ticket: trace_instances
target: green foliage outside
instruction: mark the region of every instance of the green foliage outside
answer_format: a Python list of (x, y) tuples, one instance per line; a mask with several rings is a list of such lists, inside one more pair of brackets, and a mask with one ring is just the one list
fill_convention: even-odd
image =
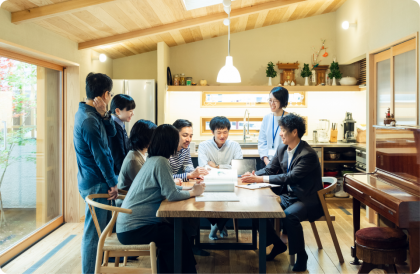
[[(13, 114), (13, 118), (18, 118), (26, 122), (27, 118), (36, 107), (36, 94), (31, 95), (25, 92), (24, 87), (36, 88), (37, 78), (36, 74), (37, 66), (4, 58), (0, 58), (0, 92), (13, 92), (12, 102)], [(24, 122), (20, 125), (15, 125), (13, 129), (9, 129), (6, 135), (6, 146), (3, 148), (4, 140), (4, 133), (0, 131), (0, 187), (2, 183), (8, 167), (13, 164), (24, 160), (29, 162), (36, 163), (36, 152), (34, 151), (28, 154), (13, 156), (12, 151), (18, 146), (23, 146), (29, 144), (36, 144), (36, 139), (28, 136), (31, 131), (36, 129), (36, 125), (26, 125)], [(0, 113), (7, 114), (11, 109), (0, 109)], [(4, 126), (0, 120), (0, 126), (2, 130)], [(10, 125), (13, 121), (5, 121)]]
[(342, 73), (340, 72), (338, 62), (335, 62), (333, 61), (330, 66), (330, 71), (331, 71), (328, 75), (329, 78), (332, 79), (335, 77), (337, 79), (341, 79), (342, 77)]
[(274, 64), (271, 62), (269, 62), (267, 66), (266, 73), (266, 77), (271, 77), (273, 78), (277, 76), (277, 73), (274, 68)]

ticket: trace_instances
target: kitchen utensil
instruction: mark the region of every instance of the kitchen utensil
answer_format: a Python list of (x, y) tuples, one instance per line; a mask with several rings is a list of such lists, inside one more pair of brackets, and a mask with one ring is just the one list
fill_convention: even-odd
[(341, 77), (340, 83), (341, 85), (346, 86), (356, 85), (356, 84), (358, 80), (354, 77), (343, 77), (342, 79)]
[(355, 125), (356, 121), (352, 119), (352, 113), (350, 112), (346, 112), (346, 117), (342, 125), (344, 128), (344, 138), (343, 142), (350, 143), (354, 143), (356, 142), (355, 133)]
[(324, 171), (324, 176), (331, 177), (336, 177), (338, 175), (338, 171)]
[(333, 151), (328, 151), (324, 153), (324, 159), (327, 160), (338, 160), (340, 157), (340, 153)]
[(172, 76), (171, 71), (169, 67), (167, 67), (167, 85), (171, 85), (173, 84), (172, 81)]
[(314, 143), (318, 143), (318, 135), (317, 130), (314, 130), (313, 133), (313, 141)]
[(338, 130), (336, 128), (336, 123), (332, 123), (331, 131), (330, 136), (330, 142), (333, 143), (337, 143)]
[(329, 138), (328, 133), (330, 128), (330, 124), (329, 120), (325, 119), (320, 119), (318, 125), (318, 130), (317, 128), (318, 134), (318, 141), (321, 143), (329, 143)]
[(356, 154), (355, 150), (349, 150), (351, 151), (347, 151), (343, 153), (340, 154), (342, 155), (344, 159), (353, 160), (355, 159), (356, 155)]
[(206, 86), (207, 85), (207, 81), (203, 79), (201, 80), (200, 81), (200, 85), (202, 86)]
[(341, 198), (345, 198), (349, 197), (349, 194), (343, 190), (343, 180), (342, 178), (338, 180), (337, 181), (337, 185), (336, 190), (337, 190), (334, 194), (335, 197)]

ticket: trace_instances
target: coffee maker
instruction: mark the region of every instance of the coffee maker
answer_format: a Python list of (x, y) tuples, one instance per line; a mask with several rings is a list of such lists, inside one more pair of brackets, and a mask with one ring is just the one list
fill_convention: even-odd
[(343, 120), (344, 130), (344, 137), (343, 142), (350, 143), (354, 143), (356, 142), (355, 133), (355, 125), (356, 121), (352, 119), (352, 113), (350, 112), (346, 112), (346, 117), (344, 121)]

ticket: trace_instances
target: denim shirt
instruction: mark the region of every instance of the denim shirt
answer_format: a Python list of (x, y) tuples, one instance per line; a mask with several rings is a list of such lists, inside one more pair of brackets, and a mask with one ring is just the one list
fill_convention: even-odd
[(80, 190), (85, 190), (90, 188), (99, 183), (106, 183), (110, 187), (116, 186), (118, 182), (114, 172), (114, 162), (108, 144), (108, 136), (115, 136), (116, 130), (113, 119), (105, 120), (99, 114), (94, 107), (90, 106), (80, 101), (78, 110), (75, 116), (74, 137), (74, 144), (78, 167), (78, 186)]

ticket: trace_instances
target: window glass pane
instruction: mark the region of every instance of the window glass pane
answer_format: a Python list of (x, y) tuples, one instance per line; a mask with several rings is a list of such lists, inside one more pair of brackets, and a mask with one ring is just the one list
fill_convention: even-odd
[(62, 214), (61, 165), (60, 157), (61, 153), (60, 132), (61, 111), (60, 107), (61, 95), (61, 72), (48, 69), (6, 58), (0, 57), (0, 199), (0, 254), (22, 241), (30, 234)]
[(386, 59), (388, 60), (381, 61), (377, 63), (377, 125), (383, 125), (384, 123), (385, 114), (390, 106), (391, 108), (391, 88), (390, 79), (391, 75), (390, 64), (390, 59)]
[(395, 104), (395, 117), (398, 125), (416, 125), (416, 57), (415, 50), (412, 50), (401, 54), (394, 57), (394, 70)]

